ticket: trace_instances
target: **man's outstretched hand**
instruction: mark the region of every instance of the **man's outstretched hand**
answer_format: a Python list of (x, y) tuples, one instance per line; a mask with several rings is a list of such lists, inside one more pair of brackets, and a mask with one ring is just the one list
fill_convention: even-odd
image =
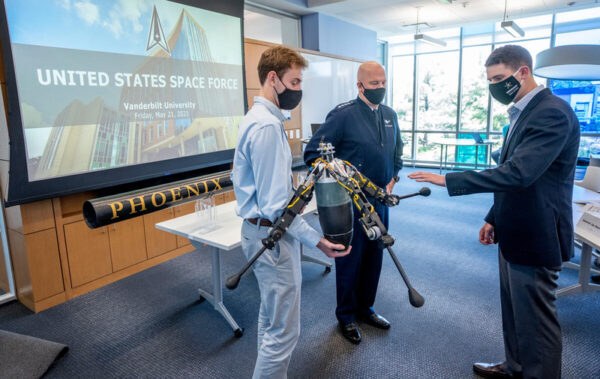
[(349, 246), (347, 250), (343, 251), (345, 246), (341, 244), (336, 244), (331, 242), (325, 238), (321, 238), (317, 246), (324, 254), (331, 258), (336, 258), (345, 256), (349, 254), (352, 246)]
[(408, 178), (416, 180), (418, 182), (428, 182), (439, 186), (446, 187), (445, 177), (444, 175), (440, 175), (427, 172), (413, 172), (415, 173), (408, 174)]

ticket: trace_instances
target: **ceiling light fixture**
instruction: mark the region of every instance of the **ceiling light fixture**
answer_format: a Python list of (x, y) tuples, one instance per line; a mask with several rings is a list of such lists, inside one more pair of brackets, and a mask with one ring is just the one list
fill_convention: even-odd
[(536, 59), (536, 64), (534, 69), (535, 75), (546, 78), (564, 80), (600, 80), (600, 45), (564, 45), (544, 50), (537, 54)]
[(417, 7), (417, 14), (416, 31), (414, 36), (414, 40), (424, 42), (434, 46), (440, 47), (444, 47), (447, 45), (446, 41), (429, 36), (422, 33), (419, 33), (419, 16), (420, 8), (422, 7)]
[(515, 38), (522, 37), (526, 34), (525, 33), (514, 21), (508, 21), (506, 20), (507, 12), (507, 0), (505, 0), (505, 4), (504, 15), (503, 21), (501, 23), (501, 27), (507, 32)]

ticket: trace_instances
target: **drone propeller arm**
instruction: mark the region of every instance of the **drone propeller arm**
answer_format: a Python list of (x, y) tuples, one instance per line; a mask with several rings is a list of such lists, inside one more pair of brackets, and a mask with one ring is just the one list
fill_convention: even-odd
[(388, 207), (392, 207), (398, 205), (400, 200), (398, 196), (392, 194), (388, 194), (386, 190), (378, 186), (374, 183), (367, 177), (361, 173), (350, 163), (346, 161), (342, 161), (342, 162), (346, 169), (346, 171), (358, 184), (361, 190), (369, 196), (373, 198), (382, 204)]
[(273, 249), (278, 241), (282, 238), (295, 218), (310, 201), (314, 190), (314, 184), (323, 172), (319, 165), (314, 167), (307, 177), (298, 187), (281, 216), (279, 216), (273, 225), (269, 235), (262, 240), (263, 247), (235, 274), (229, 277), (226, 282), (227, 289), (236, 289), (242, 276), (267, 249)]

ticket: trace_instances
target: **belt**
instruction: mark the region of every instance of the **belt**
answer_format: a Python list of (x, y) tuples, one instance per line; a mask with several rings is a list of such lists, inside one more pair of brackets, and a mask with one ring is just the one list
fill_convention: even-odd
[(248, 221), (252, 224), (255, 225), (259, 224), (261, 226), (272, 226), (272, 222), (270, 220), (261, 218), (248, 218), (247, 221)]

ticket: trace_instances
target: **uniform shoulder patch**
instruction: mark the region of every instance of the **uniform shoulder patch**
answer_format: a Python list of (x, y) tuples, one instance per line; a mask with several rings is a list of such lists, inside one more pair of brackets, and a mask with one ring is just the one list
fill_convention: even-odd
[(341, 109), (348, 106), (349, 105), (353, 104), (356, 100), (354, 99), (347, 102), (343, 103), (342, 103), (338, 105), (337, 105), (335, 109)]

